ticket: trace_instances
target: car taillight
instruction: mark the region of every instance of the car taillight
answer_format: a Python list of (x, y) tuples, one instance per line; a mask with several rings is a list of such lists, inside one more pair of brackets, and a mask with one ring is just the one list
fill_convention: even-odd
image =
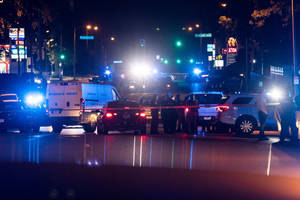
[(113, 114), (111, 113), (106, 113), (105, 116), (107, 118), (112, 118), (113, 116)]
[(146, 116), (146, 113), (142, 112), (141, 114), (140, 112), (140, 117), (143, 118), (147, 117)]
[(80, 111), (83, 113), (85, 109), (84, 106), (85, 108), (84, 103), (85, 105), (85, 101), (82, 97), (80, 100)]
[(218, 112), (223, 112), (229, 110), (229, 106), (223, 105), (221, 106), (217, 106), (216, 108)]
[(189, 112), (189, 108), (187, 108), (189, 107), (185, 108), (185, 111), (186, 113)]

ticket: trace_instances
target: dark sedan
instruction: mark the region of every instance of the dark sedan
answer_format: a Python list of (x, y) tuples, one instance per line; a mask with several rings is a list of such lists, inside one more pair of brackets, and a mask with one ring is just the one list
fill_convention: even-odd
[(146, 132), (146, 114), (144, 110), (140, 108), (138, 104), (136, 102), (126, 101), (122, 101), (124, 100), (120, 101), (109, 102), (108, 105), (105, 110), (102, 114), (98, 116), (97, 123), (97, 130), (98, 134), (107, 134), (109, 130), (110, 131), (137, 131), (143, 134), (147, 133)]

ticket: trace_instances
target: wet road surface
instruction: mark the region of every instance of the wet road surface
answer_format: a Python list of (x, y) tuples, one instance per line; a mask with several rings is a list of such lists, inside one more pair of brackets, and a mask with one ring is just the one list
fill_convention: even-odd
[(66, 129), (59, 135), (51, 134), (46, 127), (40, 134), (21, 134), (16, 132), (0, 134), (0, 145), (1, 151), (0, 158), (0, 162), (60, 163), (82, 164), (95, 167), (103, 165), (166, 168), (197, 170), (195, 169), (206, 170), (236, 172), (244, 172), (271, 176), (275, 175), (291, 177), (300, 177), (300, 146), (281, 145), (277, 144), (278, 138), (272, 137), (267, 141), (259, 141), (255, 138), (241, 138), (225, 134), (210, 134), (193, 136), (185, 134), (157, 135), (152, 136), (148, 135), (120, 134), (101, 135), (91, 134), (82, 134), (82, 129)]

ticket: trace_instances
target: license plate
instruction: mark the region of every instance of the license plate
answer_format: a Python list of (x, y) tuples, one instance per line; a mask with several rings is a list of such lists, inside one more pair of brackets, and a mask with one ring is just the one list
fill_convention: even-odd
[(0, 123), (4, 123), (4, 119), (0, 119)]
[(211, 120), (213, 118), (211, 117), (204, 117), (204, 120)]

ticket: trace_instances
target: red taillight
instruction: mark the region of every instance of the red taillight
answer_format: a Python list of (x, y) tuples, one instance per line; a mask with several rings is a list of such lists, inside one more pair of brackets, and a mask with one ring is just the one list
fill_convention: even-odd
[(140, 117), (145, 118), (146, 117), (146, 113), (142, 112), (141, 114), (140, 112)]
[(81, 105), (82, 104), (86, 103), (85, 102), (85, 101), (82, 97), (80, 100)]
[(113, 116), (113, 114), (111, 113), (106, 113), (105, 116), (107, 118), (112, 118)]
[(187, 108), (189, 107), (185, 108), (185, 111), (186, 113), (189, 112), (189, 108)]
[(229, 110), (229, 106), (223, 105), (221, 106), (217, 106), (216, 108), (218, 112), (223, 112)]

